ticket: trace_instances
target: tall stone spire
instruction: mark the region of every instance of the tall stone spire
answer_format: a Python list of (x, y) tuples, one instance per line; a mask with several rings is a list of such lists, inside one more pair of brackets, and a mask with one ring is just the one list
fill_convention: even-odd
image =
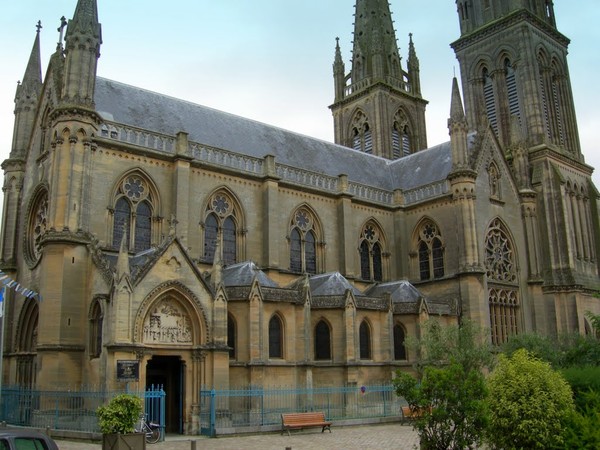
[(401, 77), (400, 58), (388, 0), (357, 0), (355, 7), (354, 43), (352, 65), (352, 82), (356, 83), (363, 79), (375, 76), (380, 77)]
[(21, 81), (17, 87), (15, 98), (15, 119), (12, 148), (11, 149), (10, 158), (24, 159), (26, 157), (28, 142), (32, 130), (38, 101), (42, 86), (40, 47), (40, 38), (41, 22), (38, 22), (36, 35), (32, 49), (22, 82)]
[(409, 33), (409, 54), (407, 62), (408, 71), (412, 89), (413, 93), (417, 96), (421, 96), (420, 75), (420, 69), (419, 60), (417, 56), (415, 48), (412, 37), (412, 33)]
[(335, 56), (333, 65), (333, 69), (335, 89), (335, 102), (343, 98), (345, 85), (345, 66), (342, 58), (341, 51), (339, 43), (339, 38), (336, 38)]
[(419, 63), (411, 38), (408, 70), (403, 70), (388, 0), (356, 0), (355, 7), (354, 37), (350, 72), (345, 74), (341, 54), (337, 44), (334, 65), (335, 102), (330, 106), (334, 119), (334, 139), (336, 143), (360, 151), (389, 159), (396, 159), (427, 148), (425, 109), (428, 102), (421, 97), (419, 77)]
[(97, 62), (100, 55), (100, 48), (102, 41), (101, 26), (98, 20), (97, 5), (96, 0), (79, 0), (77, 4), (73, 19), (69, 20), (65, 37), (66, 44), (65, 49), (66, 59), (62, 98), (67, 103), (89, 107), (93, 107)]
[(468, 163), (467, 136), (468, 128), (460, 93), (457, 78), (453, 77), (451, 101), (450, 116), (448, 121), (448, 125), (451, 142), (453, 165), (454, 170), (466, 169)]

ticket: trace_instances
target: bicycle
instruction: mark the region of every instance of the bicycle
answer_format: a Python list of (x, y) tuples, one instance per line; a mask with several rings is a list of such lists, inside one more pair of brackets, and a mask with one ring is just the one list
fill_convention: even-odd
[(160, 425), (153, 422), (152, 421), (148, 422), (146, 414), (141, 414), (138, 423), (136, 423), (135, 430), (136, 432), (145, 434), (145, 439), (147, 443), (153, 444), (158, 442), (161, 436)]

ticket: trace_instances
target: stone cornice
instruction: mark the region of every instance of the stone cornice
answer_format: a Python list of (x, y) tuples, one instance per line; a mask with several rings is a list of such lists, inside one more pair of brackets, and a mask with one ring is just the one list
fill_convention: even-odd
[(462, 36), (458, 39), (450, 44), (456, 53), (470, 46), (478, 43), (483, 40), (487, 39), (494, 34), (503, 31), (512, 26), (525, 22), (542, 31), (553, 38), (566, 48), (570, 42), (569, 39), (550, 25), (523, 9), (521, 9), (506, 16), (486, 24)]

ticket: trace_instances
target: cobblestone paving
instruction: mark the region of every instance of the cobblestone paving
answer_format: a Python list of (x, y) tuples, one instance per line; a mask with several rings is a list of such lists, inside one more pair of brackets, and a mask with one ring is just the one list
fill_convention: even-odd
[[(319, 429), (311, 429), (292, 432), (291, 436), (274, 433), (244, 436), (220, 437), (214, 439), (194, 436), (167, 436), (166, 441), (156, 444), (147, 444), (147, 450), (202, 450), (206, 449), (223, 450), (235, 450), (239, 449), (252, 450), (315, 450), (348, 450), (352, 449), (371, 450), (409, 450), (418, 449), (418, 438), (411, 426), (398, 424), (377, 425), (346, 427), (332, 427), (332, 433), (327, 432), (321, 433)], [(78, 442), (56, 440), (60, 450), (100, 450), (102, 446), (98, 443)], [(196, 441), (195, 448), (191, 440)]]

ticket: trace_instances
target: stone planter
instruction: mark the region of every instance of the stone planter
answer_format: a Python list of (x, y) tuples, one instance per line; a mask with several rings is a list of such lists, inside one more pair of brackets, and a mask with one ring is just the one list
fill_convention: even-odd
[(115, 434), (103, 434), (102, 443), (102, 450), (146, 450), (146, 445), (145, 434), (141, 433), (123, 434), (117, 433)]

